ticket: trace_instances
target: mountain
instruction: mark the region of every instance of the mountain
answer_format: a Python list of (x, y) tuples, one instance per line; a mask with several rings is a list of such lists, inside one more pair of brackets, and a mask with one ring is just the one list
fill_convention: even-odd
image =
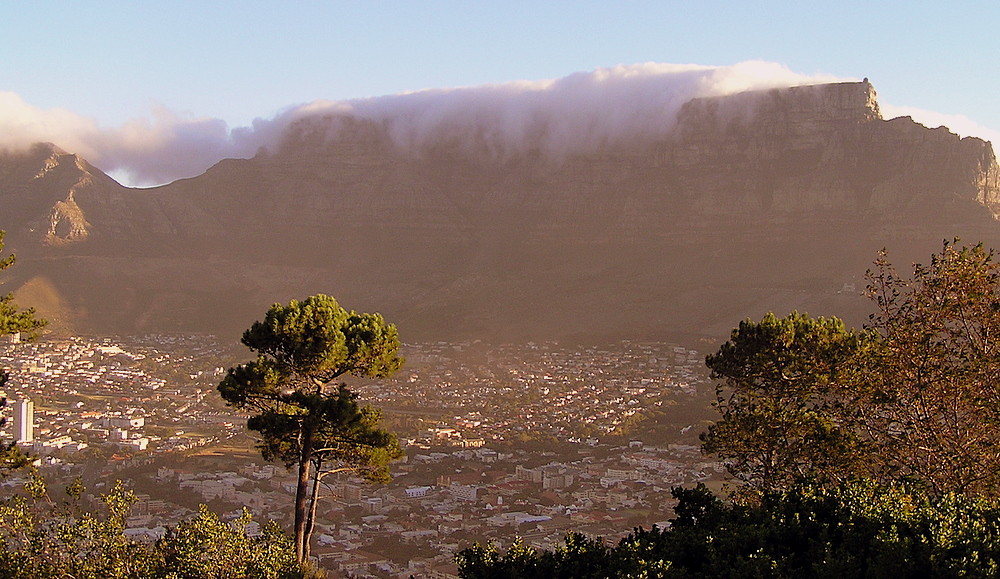
[(76, 155), (42, 143), (25, 152), (0, 153), (0, 224), (19, 259), (5, 285), (64, 327), (83, 332), (207, 332), (236, 336), (272, 304), (321, 292), (335, 295), (346, 307), (383, 313), (398, 325), (404, 340), (483, 338), (493, 340), (660, 338), (682, 334), (722, 336), (742, 318), (796, 309), (862, 323), (870, 305), (860, 295), (865, 270), (884, 246), (901, 271), (940, 248), (941, 240), (956, 237), (1000, 247), (1000, 175), (991, 143), (921, 126), (907, 117), (883, 120), (872, 85), (867, 81), (786, 88), (691, 100), (680, 109), (674, 126), (659, 134), (558, 155), (526, 143), (499, 153), (481, 134), (443, 134), (414, 149), (401, 146), (386, 122), (342, 115), (307, 116), (288, 127), (280, 143), (250, 159), (227, 159), (197, 177), (150, 189), (126, 189)]

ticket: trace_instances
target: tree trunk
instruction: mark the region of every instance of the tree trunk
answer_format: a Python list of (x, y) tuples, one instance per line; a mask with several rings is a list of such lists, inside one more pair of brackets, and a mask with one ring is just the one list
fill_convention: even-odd
[(310, 556), (311, 548), (311, 539), (314, 529), (318, 495), (321, 473), (321, 460), (318, 460), (315, 466), (315, 472), (313, 477), (313, 481), (304, 536), (304, 555), (306, 559)]
[(314, 429), (311, 425), (303, 424), (299, 462), (299, 467), (294, 509), (294, 535), (297, 561), (300, 563), (304, 562), (307, 556), (306, 541), (306, 508), (308, 488), (310, 476), (310, 470), (314, 441)]

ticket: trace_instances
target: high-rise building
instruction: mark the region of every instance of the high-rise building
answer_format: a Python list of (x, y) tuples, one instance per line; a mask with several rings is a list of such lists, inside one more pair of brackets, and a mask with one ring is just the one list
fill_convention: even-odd
[(15, 441), (19, 443), (28, 443), (33, 441), (33, 423), (34, 419), (33, 412), (33, 402), (29, 400), (19, 400), (14, 403), (14, 419), (13, 423), (15, 436)]

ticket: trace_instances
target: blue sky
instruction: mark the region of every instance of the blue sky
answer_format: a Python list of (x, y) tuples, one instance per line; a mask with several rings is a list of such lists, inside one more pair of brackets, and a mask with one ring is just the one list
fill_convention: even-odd
[(320, 99), (345, 100), (427, 89), (559, 78), (581, 71), (646, 62), (727, 65), (758, 59), (782, 64), (795, 73), (872, 80), (884, 107), (950, 115), (952, 124), (969, 126), (956, 132), (995, 139), (1000, 130), (1000, 57), (996, 34), (1000, 5), (996, 0), (826, 2), (788, 1), (478, 2), (474, 1), (292, 2), (229, 1), (153, 2), (0, 1), (0, 97), (0, 119), (36, 116), (46, 125), (81, 122), (104, 128), (118, 128), (136, 120), (155, 125), (161, 118), (213, 120), (227, 130), (248, 125), (256, 118), (269, 119), (290, 108)]

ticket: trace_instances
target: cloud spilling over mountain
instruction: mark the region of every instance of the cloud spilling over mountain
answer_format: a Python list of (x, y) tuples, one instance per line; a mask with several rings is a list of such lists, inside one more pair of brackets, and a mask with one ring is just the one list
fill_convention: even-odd
[(237, 133), (230, 130), (223, 120), (183, 118), (163, 107), (153, 110), (153, 120), (136, 119), (116, 128), (101, 127), (93, 120), (63, 109), (40, 109), (31, 105), (12, 92), (0, 92), (0, 150), (23, 150), (38, 142), (52, 142), (64, 149), (76, 152), (93, 161), (96, 166), (130, 184), (141, 185), (159, 184), (199, 174), (222, 158), (247, 155), (254, 150), (249, 144), (242, 144)]
[[(655, 66), (603, 71), (545, 83), (437, 91), (343, 103), (313, 103), (232, 135), (270, 147), (248, 159), (225, 159), (198, 176), (148, 191), (123, 188), (73, 151), (42, 143), (20, 153), (0, 153), (0, 226), (19, 263), (3, 286), (64, 327), (96, 332), (190, 331), (238, 334), (266, 305), (318, 293), (334, 294), (352, 307), (382, 311), (414, 339), (597, 339), (671, 334), (724, 335), (737, 319), (793, 310), (836, 315), (858, 325), (870, 307), (858, 295), (863, 273), (880, 248), (890, 248), (897, 264), (917, 262), (952, 237), (1000, 246), (1000, 170), (991, 144), (902, 118), (884, 120), (873, 84), (864, 81), (775, 88), (687, 100), (674, 114), (670, 108), (688, 95), (666, 95)], [(718, 70), (693, 67), (671, 74), (695, 95), (725, 81)], [(558, 153), (603, 146), (550, 163), (537, 153), (504, 158), (504, 147), (523, 142)], [(623, 105), (639, 116), (601, 124)]]
[[(288, 126), (307, 116), (350, 116), (372, 120), (386, 127), (397, 145), (407, 151), (417, 151), (426, 146), (450, 143), (490, 151), (501, 158), (526, 149), (555, 157), (663, 137), (675, 123), (678, 109), (693, 98), (725, 95), (754, 90), (841, 81), (829, 75), (802, 75), (773, 62), (749, 61), (730, 66), (713, 66), (648, 63), (599, 69), (552, 80), (512, 82), (471, 87), (427, 90), (346, 101), (318, 101), (290, 107), (270, 119), (257, 118), (249, 127), (230, 128), (224, 120), (179, 115), (162, 106), (152, 110), (151, 118), (135, 119), (119, 127), (108, 128), (68, 110), (36, 108), (12, 92), (0, 92), (0, 149), (23, 149), (38, 141), (52, 142), (84, 156), (102, 170), (131, 185), (156, 185), (198, 175), (224, 158), (250, 158), (262, 148), (276, 147)], [(908, 115), (930, 127), (945, 125), (958, 134), (1000, 141), (999, 133), (958, 115), (946, 115), (908, 107), (882, 106), (886, 118)], [(337, 123), (327, 125), (335, 134)]]
[(723, 67), (650, 63), (601, 69), (553, 80), (516, 82), (463, 88), (429, 90), (349, 101), (317, 101), (287, 109), (270, 120), (258, 119), (249, 127), (230, 128), (223, 120), (185, 117), (161, 107), (153, 111), (152, 119), (137, 119), (116, 128), (101, 127), (93, 120), (59, 109), (42, 110), (27, 103), (14, 93), (0, 91), (0, 148), (22, 148), (39, 141), (48, 141), (81, 154), (103, 170), (136, 185), (156, 184), (197, 175), (221, 159), (252, 157), (259, 148), (273, 146), (288, 125), (304, 117), (318, 115), (353, 115), (386, 124), (398, 145), (408, 148), (451, 139), (471, 139), (501, 155), (525, 144), (551, 154), (573, 153), (644, 137), (656, 137), (669, 130), (681, 105), (694, 97), (725, 95), (749, 90), (835, 81), (829, 76), (796, 74), (779, 64), (754, 61)]
[(662, 137), (674, 124), (677, 112), (684, 103), (696, 97), (718, 96), (751, 90), (833, 81), (831, 77), (809, 77), (795, 74), (780, 65), (761, 62), (748, 62), (729, 67), (713, 67), (653, 63), (618, 67), (574, 74), (557, 80), (500, 84), (467, 88), (425, 91), (343, 103), (315, 103), (298, 113), (345, 112), (386, 123), (397, 144), (408, 150), (443, 141), (471, 140), (501, 154), (525, 147), (556, 155), (592, 151), (604, 146), (615, 146), (631, 141)]

